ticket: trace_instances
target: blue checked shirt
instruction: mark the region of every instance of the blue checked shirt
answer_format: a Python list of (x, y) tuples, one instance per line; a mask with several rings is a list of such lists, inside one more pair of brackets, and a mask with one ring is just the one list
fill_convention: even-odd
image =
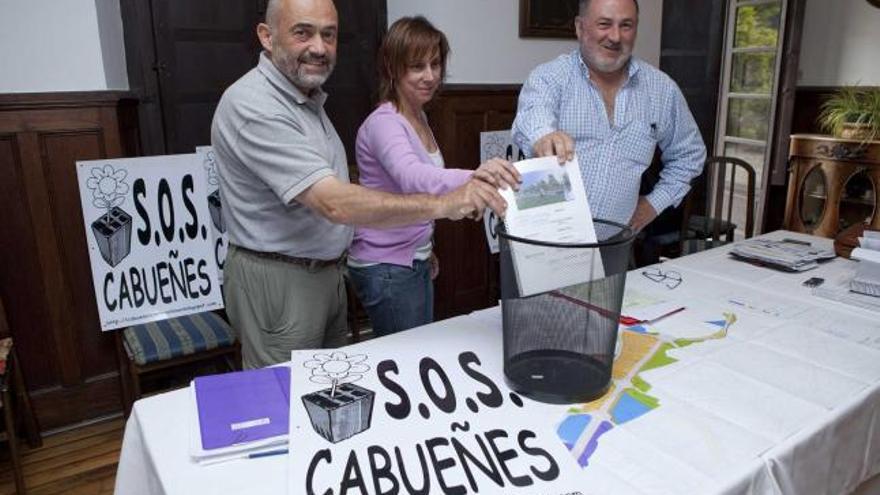
[(671, 205), (677, 205), (690, 189), (690, 180), (701, 173), (706, 155), (706, 150), (697, 126), (679, 88), (667, 75), (643, 61), (633, 58), (629, 64), (628, 77), (616, 96), (613, 126), (609, 122), (600, 90), (590, 79), (589, 71), (578, 50), (536, 67), (524, 84), (519, 97), (518, 110), (513, 126), (513, 140), (528, 156), (534, 156), (532, 146), (538, 139), (551, 132), (561, 130), (572, 137), (588, 197), (594, 217), (628, 224), (638, 199), (641, 176), (651, 163), (656, 145), (662, 152), (663, 167), (659, 181), (647, 198), (658, 214)]

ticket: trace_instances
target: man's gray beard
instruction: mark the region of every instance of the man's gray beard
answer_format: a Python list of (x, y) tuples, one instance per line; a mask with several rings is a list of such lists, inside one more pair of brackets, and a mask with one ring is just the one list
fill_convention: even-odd
[(288, 76), (289, 78), (296, 86), (308, 89), (315, 89), (323, 85), (332, 73), (335, 66), (333, 63), (327, 65), (327, 71), (322, 74), (311, 74), (299, 73), (304, 71), (303, 65), (300, 65), (297, 71), (289, 71)]
[(300, 63), (294, 70), (294, 65), (299, 61), (293, 60), (284, 55), (276, 66), (280, 65), (281, 72), (297, 87), (310, 90), (318, 88), (326, 82), (335, 67), (335, 63), (332, 62), (328, 63), (326, 72), (322, 74), (306, 74), (304, 66)]
[(632, 57), (632, 53), (623, 55), (612, 63), (601, 63), (592, 57), (587, 57), (588, 66), (592, 69), (604, 73), (609, 73), (618, 71), (626, 65)]

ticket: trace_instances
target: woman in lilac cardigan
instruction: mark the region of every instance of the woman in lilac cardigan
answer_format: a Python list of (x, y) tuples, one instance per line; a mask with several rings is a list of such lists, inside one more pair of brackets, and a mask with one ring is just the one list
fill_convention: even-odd
[[(356, 140), (356, 154), (361, 185), (373, 189), (400, 194), (424, 193), (443, 194), (456, 189), (471, 179), (484, 180), (496, 186), (515, 185), (519, 180), (519, 175), (508, 162), (496, 159), (481, 165), (476, 171), (446, 168), (423, 109), (424, 105), (431, 100), (443, 80), (449, 48), (446, 36), (423, 17), (402, 17), (391, 26), (380, 48), (380, 104), (361, 125)], [(407, 226), (387, 229), (357, 228), (349, 255), (349, 270), (359, 297), (370, 318), (374, 333), (381, 336), (433, 322), (433, 280), (439, 272), (438, 261), (432, 250), (433, 222), (423, 222)]]

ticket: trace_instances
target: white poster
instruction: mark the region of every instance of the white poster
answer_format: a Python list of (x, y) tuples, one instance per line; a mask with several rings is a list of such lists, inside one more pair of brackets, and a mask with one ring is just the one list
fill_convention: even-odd
[(96, 298), (102, 331), (220, 308), (222, 303), (213, 251), (204, 172), (195, 154), (77, 162), (77, 173)]
[(228, 242), (226, 227), (219, 188), (219, 180), (214, 152), (212, 146), (201, 146), (196, 148), (196, 153), (204, 171), (206, 181), (208, 208), (210, 214), (213, 252), (220, 284), (223, 284), (223, 265), (227, 254)]
[(495, 254), (499, 253), (500, 249), (497, 230), (496, 231), (499, 220), (495, 212), (490, 209), (487, 209), (483, 217), (484, 229), (491, 254)]
[[(509, 130), (503, 131), (480, 132), (480, 162), (483, 163), (492, 158), (499, 157), (512, 162), (523, 160), (525, 157), (523, 153), (512, 141), (511, 133)], [(495, 229), (498, 223), (498, 219), (492, 210), (487, 210), (483, 217), (484, 221), (484, 228), (487, 240), (491, 253), (496, 254), (499, 252), (499, 242)]]
[(512, 162), (520, 161), (525, 159), (524, 153), (513, 143), (512, 138), (511, 131), (506, 130), (502, 131), (480, 132), (480, 162), (482, 163), (492, 158), (499, 157)]
[(405, 494), (449, 493), (470, 494), (510, 494), (581, 495), (584, 483), (579, 466), (554, 431), (554, 413), (546, 413), (547, 406), (524, 398), (508, 389), (501, 375), (501, 348), (490, 353), (442, 347), (421, 352), (397, 347), (389, 341), (389, 345), (366, 346), (356, 350), (293, 351), (292, 355), (288, 494), (295, 495), (312, 493)]

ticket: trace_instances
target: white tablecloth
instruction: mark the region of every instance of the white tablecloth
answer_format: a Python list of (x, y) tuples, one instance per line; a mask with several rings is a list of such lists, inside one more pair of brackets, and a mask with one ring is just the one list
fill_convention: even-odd
[[(728, 246), (657, 265), (662, 270), (679, 272), (684, 282), (672, 290), (641, 275), (641, 269), (628, 274), (627, 297), (638, 294), (678, 301), (688, 309), (651, 330), (689, 336), (688, 321), (706, 321), (705, 315), (736, 313), (736, 321), (725, 338), (708, 340), (669, 351), (677, 361), (640, 374), (661, 405), (634, 420), (619, 424), (601, 436), (584, 472), (584, 493), (834, 494), (847, 494), (880, 471), (880, 319), (877, 314), (815, 297), (801, 283), (814, 275), (831, 280), (850, 269), (852, 261), (837, 259), (811, 271), (797, 274), (782, 273), (729, 259)], [(286, 494), (286, 458), (282, 456), (243, 460), (202, 467), (190, 461), (188, 450), (191, 398), (185, 389), (137, 401), (127, 423), (116, 481), (116, 493), (121, 495), (222, 494)], [(495, 308), (357, 345), (368, 349), (406, 340), (414, 345), (451, 345), (501, 352), (500, 312)], [(830, 240), (777, 231), (768, 237), (794, 237), (830, 247)], [(547, 420), (559, 425), (569, 412), (564, 408), (548, 408)]]

